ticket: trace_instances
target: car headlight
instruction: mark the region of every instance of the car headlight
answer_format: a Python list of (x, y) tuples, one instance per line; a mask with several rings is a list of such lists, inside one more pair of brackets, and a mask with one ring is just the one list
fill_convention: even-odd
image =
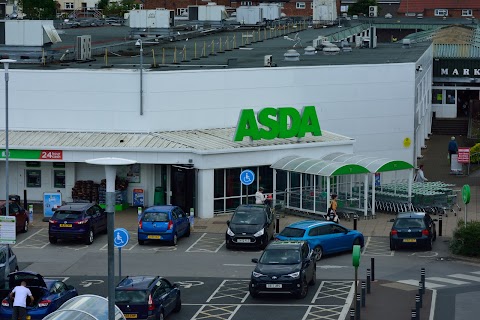
[(230, 236), (234, 236), (235, 235), (230, 228), (227, 228), (227, 234)]
[(262, 229), (255, 233), (254, 236), (257, 237), (264, 235), (264, 228), (262, 228)]
[(300, 272), (293, 272), (295, 273), (291, 273), (286, 276), (288, 276), (292, 278), (298, 278), (300, 276)]
[(254, 271), (252, 272), (252, 276), (257, 278), (260, 277), (264, 276), (265, 275)]

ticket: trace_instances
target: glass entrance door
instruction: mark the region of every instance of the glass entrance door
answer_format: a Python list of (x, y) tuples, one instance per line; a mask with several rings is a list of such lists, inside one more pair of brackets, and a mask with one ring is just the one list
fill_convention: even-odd
[(195, 177), (195, 169), (193, 168), (171, 165), (171, 189), (172, 193), (171, 200), (171, 204), (181, 207), (184, 212), (188, 213), (190, 212), (190, 208), (194, 208), (195, 200), (195, 186), (196, 182)]

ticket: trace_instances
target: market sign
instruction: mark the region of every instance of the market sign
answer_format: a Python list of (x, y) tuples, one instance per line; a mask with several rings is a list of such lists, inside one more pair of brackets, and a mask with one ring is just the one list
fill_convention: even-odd
[(480, 61), (477, 59), (462, 58), (460, 59), (434, 59), (433, 68), (433, 77), (457, 77), (480, 78)]
[[(63, 151), (59, 150), (27, 150), (9, 149), (9, 159), (18, 159), (41, 160), (63, 160)], [(4, 149), (0, 149), (0, 159), (6, 159), (6, 152)]]
[(458, 150), (458, 163), (466, 163), (466, 164), (470, 163), (470, 148), (463, 147), (459, 147)]
[(306, 133), (310, 133), (314, 136), (321, 136), (322, 134), (315, 108), (314, 106), (305, 106), (301, 113), (296, 109), (292, 107), (276, 108), (265, 108), (261, 110), (256, 115), (253, 109), (245, 109), (241, 110), (234, 141), (243, 141), (244, 137), (248, 137), (252, 140), (272, 140), (276, 138), (286, 139), (295, 137), (300, 138), (304, 137)]

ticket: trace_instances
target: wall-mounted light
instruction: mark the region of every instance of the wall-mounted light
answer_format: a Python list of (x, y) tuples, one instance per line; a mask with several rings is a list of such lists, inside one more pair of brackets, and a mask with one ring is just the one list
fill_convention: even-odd
[(420, 65), (416, 67), (416, 71), (418, 72), (422, 72), (423, 70), (422, 65)]

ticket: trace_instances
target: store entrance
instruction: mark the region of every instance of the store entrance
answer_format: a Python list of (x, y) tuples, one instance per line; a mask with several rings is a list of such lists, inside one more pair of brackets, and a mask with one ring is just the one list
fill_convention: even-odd
[(195, 169), (185, 166), (181, 166), (171, 165), (171, 189), (172, 193), (171, 200), (171, 204), (181, 207), (184, 212), (188, 213), (190, 212), (190, 208), (194, 208), (195, 200), (195, 187), (196, 183), (195, 178)]
[(458, 90), (457, 93), (457, 118), (465, 118), (469, 116), (470, 110), (472, 106), (474, 101), (479, 100), (479, 95), (480, 91), (478, 90)]

